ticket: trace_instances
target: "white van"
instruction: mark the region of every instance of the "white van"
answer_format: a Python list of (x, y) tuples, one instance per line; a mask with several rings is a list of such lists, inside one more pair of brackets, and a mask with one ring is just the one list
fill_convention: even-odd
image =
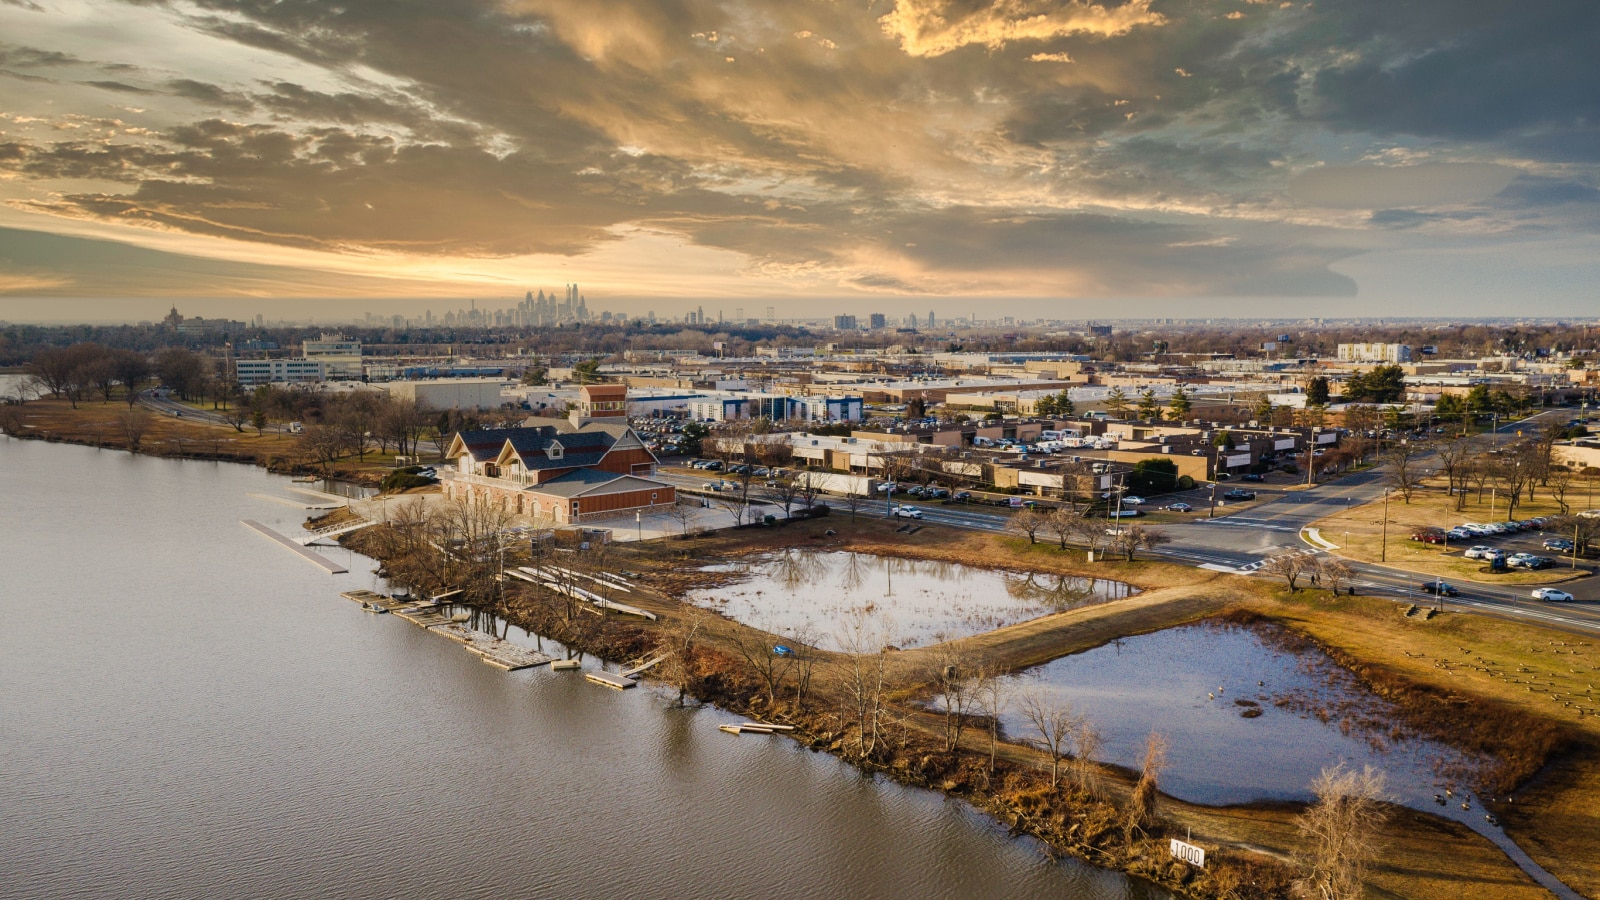
[(288, 432), (295, 434), (301, 434), (304, 430), (301, 422), (296, 421), (294, 422), (290, 422), (288, 426)]

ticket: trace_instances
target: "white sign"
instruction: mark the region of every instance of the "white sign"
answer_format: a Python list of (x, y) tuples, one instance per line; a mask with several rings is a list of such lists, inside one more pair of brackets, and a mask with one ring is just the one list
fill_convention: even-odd
[(1293, 449), (1295, 445), (1295, 438), (1275, 439), (1274, 444), (1274, 450), (1282, 450)]
[(1205, 851), (1201, 848), (1173, 838), (1170, 843), (1170, 855), (1175, 858), (1201, 868), (1205, 868)]
[(1320, 444), (1332, 443), (1338, 440), (1338, 434), (1334, 432), (1327, 432), (1316, 434), (1316, 442)]
[(1224, 464), (1228, 467), (1232, 467), (1249, 465), (1251, 461), (1251, 457), (1249, 453), (1231, 455), (1224, 457)]

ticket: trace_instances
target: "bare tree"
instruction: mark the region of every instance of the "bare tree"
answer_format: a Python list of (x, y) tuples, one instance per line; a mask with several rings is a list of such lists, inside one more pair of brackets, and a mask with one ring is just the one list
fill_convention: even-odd
[(1316, 564), (1315, 558), (1305, 553), (1294, 551), (1269, 558), (1258, 570), (1264, 574), (1284, 577), (1291, 592), (1298, 590), (1297, 582), (1300, 577), (1310, 574)]
[(25, 430), (25, 416), (22, 405), (18, 404), (0, 404), (0, 433), (15, 436), (21, 436)]
[(856, 733), (856, 748), (859, 758), (870, 759), (876, 753), (883, 735), (885, 696), (889, 687), (888, 654), (892, 639), (890, 627), (871, 606), (853, 608), (844, 617), (841, 629), (836, 635), (836, 640), (842, 651), (837, 667), (836, 677), (851, 706)]
[(852, 521), (856, 518), (858, 512), (870, 502), (868, 497), (851, 492), (845, 494), (842, 499), (843, 504), (850, 514)]
[(1299, 832), (1309, 846), (1305, 855), (1306, 875), (1294, 884), (1294, 896), (1310, 900), (1355, 900), (1363, 895), (1366, 868), (1380, 850), (1378, 833), (1388, 814), (1382, 802), (1385, 789), (1385, 774), (1368, 766), (1359, 772), (1341, 765), (1324, 770), (1310, 785), (1318, 800), (1298, 819)]
[(1107, 543), (1110, 536), (1106, 532), (1106, 528), (1100, 520), (1092, 517), (1077, 518), (1074, 523), (1074, 531), (1079, 543), (1085, 545), (1090, 553), (1097, 554), (1101, 546)]
[(1091, 796), (1098, 796), (1100, 792), (1098, 770), (1093, 759), (1100, 751), (1103, 739), (1100, 733), (1086, 717), (1079, 717), (1073, 739), (1075, 750), (1070, 768), (1070, 774), (1077, 789)]
[(680, 499), (671, 506), (665, 508), (664, 512), (667, 518), (679, 525), (683, 538), (688, 536), (696, 518), (693, 507), (685, 503)]
[(1342, 588), (1348, 586), (1353, 580), (1355, 573), (1351, 566), (1342, 559), (1332, 556), (1316, 557), (1314, 571), (1321, 586), (1328, 588), (1335, 595), (1341, 593)]
[(1025, 535), (1029, 540), (1030, 545), (1036, 543), (1037, 534), (1046, 527), (1047, 518), (1036, 510), (1032, 508), (1025, 508), (1012, 515), (1006, 526), (1007, 531), (1020, 535)]
[(1424, 476), (1418, 460), (1427, 449), (1419, 444), (1401, 442), (1394, 445), (1383, 454), (1383, 462), (1389, 467), (1384, 476), (1384, 481), (1392, 490), (1400, 495), (1408, 506), (1413, 494), (1421, 484)]
[(1125, 839), (1131, 842), (1136, 834), (1146, 834), (1158, 824), (1158, 804), (1160, 776), (1165, 767), (1168, 742), (1164, 735), (1153, 731), (1148, 737), (1139, 779), (1131, 796), (1125, 827)]
[(1566, 496), (1572, 486), (1572, 481), (1575, 474), (1567, 465), (1557, 462), (1552, 465), (1546, 476), (1546, 481), (1545, 485), (1550, 492), (1551, 496), (1558, 503), (1560, 515), (1566, 515), (1570, 509)]
[(790, 518), (791, 512), (798, 500), (801, 488), (800, 480), (794, 474), (785, 474), (772, 479), (765, 491), (766, 497), (781, 508), (785, 519)]
[(137, 452), (140, 448), (142, 441), (150, 426), (152, 417), (148, 411), (142, 408), (134, 407), (119, 413), (116, 417), (117, 424), (127, 442), (129, 451)]
[(1472, 454), (1471, 446), (1465, 439), (1459, 439), (1442, 442), (1435, 447), (1440, 470), (1446, 476), (1447, 488), (1455, 502), (1455, 508), (1458, 512), (1465, 507), (1465, 499), (1470, 473)]
[(929, 678), (938, 697), (943, 715), (945, 750), (953, 756), (959, 752), (960, 739), (972, 707), (976, 704), (978, 667), (974, 667), (960, 648), (947, 642), (928, 649), (926, 657)]
[(1060, 549), (1066, 550), (1068, 539), (1077, 533), (1077, 528), (1080, 518), (1074, 510), (1068, 506), (1062, 506), (1051, 511), (1046, 517), (1046, 528), (1057, 536)]
[(770, 635), (750, 629), (739, 629), (732, 641), (738, 654), (749, 666), (764, 688), (769, 711), (776, 708), (778, 695), (787, 680), (795, 662), (794, 648), (786, 648), (789, 652), (780, 651)]
[(1077, 727), (1077, 721), (1069, 704), (1052, 696), (1037, 684), (1022, 692), (1019, 701), (1021, 712), (1040, 740), (1036, 744), (1050, 756), (1051, 788), (1059, 787), (1062, 760), (1070, 753), (1071, 736)]
[(683, 605), (682, 614), (672, 619), (661, 632), (657, 647), (665, 656), (657, 671), (661, 678), (678, 691), (673, 705), (680, 708), (685, 705), (687, 694), (693, 683), (693, 662), (698, 634), (704, 624), (709, 617), (709, 613), (698, 607)]
[(1136, 551), (1140, 549), (1155, 549), (1171, 541), (1163, 532), (1140, 525), (1133, 525), (1116, 537), (1113, 544), (1116, 549), (1125, 555), (1126, 560), (1130, 562), (1134, 560)]
[(978, 707), (989, 720), (989, 774), (995, 772), (1001, 718), (1012, 701), (1012, 684), (1002, 667), (989, 662), (980, 668), (974, 692)]

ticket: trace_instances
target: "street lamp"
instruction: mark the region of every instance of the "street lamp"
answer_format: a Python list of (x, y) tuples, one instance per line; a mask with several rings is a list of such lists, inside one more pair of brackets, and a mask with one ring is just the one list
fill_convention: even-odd
[(1384, 502), (1382, 526), (1382, 545), (1380, 557), (1380, 562), (1386, 562), (1387, 544), (1387, 527), (1390, 489), (1385, 489), (1384, 496)]

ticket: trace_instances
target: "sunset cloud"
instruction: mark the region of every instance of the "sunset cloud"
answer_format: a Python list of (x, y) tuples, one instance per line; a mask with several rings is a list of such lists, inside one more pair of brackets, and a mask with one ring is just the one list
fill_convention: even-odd
[[(332, 4), (229, 0), (56, 1), (48, 7), (1, 3), (0, 224), (42, 232), (81, 228), (149, 247), (178, 235), (245, 264), (290, 255), (307, 278), (267, 278), (297, 292), (334, 272), (423, 272), (496, 272), (487, 284), (569, 263), (591, 284), (631, 296), (667, 289), (649, 270), (674, 271), (688, 255), (714, 267), (717, 291), (779, 298), (796, 293), (1030, 296), (1351, 296), (1374, 288), (1342, 274), (1361, 255), (1404, 248), (1424, 252), (1496, 236), (1523, 242), (1586, 240), (1595, 233), (1600, 182), (1599, 26), (1580, 0), (1514, 7), (1509, 0), (1381, 2), (1249, 7), (1209, 0), (896, 0), (887, 6), (786, 0), (459, 0), (415, 6), (368, 0)], [(0, 283), (0, 293), (71, 289), (70, 252)]]

